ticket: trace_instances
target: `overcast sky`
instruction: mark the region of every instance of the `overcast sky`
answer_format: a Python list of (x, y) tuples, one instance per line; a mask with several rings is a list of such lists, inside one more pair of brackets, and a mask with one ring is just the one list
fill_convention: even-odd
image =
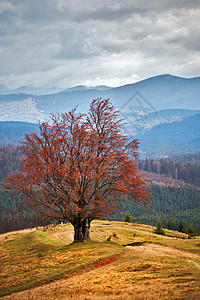
[(170, 74), (185, 77), (195, 77), (200, 75), (200, 0), (148, 0), (100, 0), (0, 0), (0, 84), (15, 88), (23, 85), (41, 87), (69, 87), (81, 84), (94, 86), (99, 85), (117, 86), (138, 81), (153, 76), (161, 74)]

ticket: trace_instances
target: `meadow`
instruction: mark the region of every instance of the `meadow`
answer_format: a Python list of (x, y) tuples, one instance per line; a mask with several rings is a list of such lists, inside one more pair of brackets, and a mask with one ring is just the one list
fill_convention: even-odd
[[(90, 228), (91, 242), (73, 244), (73, 227), (69, 224), (42, 227), (0, 234), (0, 257), (1, 263), (0, 286), (0, 296), (4, 299), (88, 299), (195, 299), (200, 299), (200, 237), (189, 238), (186, 234), (173, 231), (165, 230), (166, 235), (158, 235), (153, 232), (154, 227), (146, 225), (112, 221), (106, 221), (94, 220)], [(111, 241), (106, 240), (111, 236)]]

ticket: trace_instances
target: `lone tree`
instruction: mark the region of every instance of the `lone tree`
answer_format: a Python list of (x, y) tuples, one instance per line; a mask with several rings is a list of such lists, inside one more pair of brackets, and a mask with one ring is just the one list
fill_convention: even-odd
[(165, 232), (163, 228), (162, 227), (160, 219), (157, 220), (156, 229), (153, 230), (154, 233), (162, 235), (165, 235)]
[(19, 173), (10, 175), (5, 182), (5, 188), (15, 194), (20, 194), (27, 205), (50, 220), (68, 221), (74, 226), (74, 242), (81, 242), (90, 240), (89, 231), (91, 220), (116, 211), (119, 201), (122, 201), (122, 195), (128, 199), (137, 202), (149, 203), (148, 193), (145, 181), (137, 167), (136, 161), (138, 156), (138, 140), (129, 141), (127, 136), (122, 132), (123, 126), (123, 121), (119, 119), (119, 114), (114, 108), (108, 99), (94, 99), (91, 104), (87, 114), (78, 114), (75, 108), (67, 113), (52, 115), (50, 121), (39, 124), (39, 133), (25, 134), (25, 141), (20, 144), (23, 155)]
[(127, 211), (124, 216), (123, 222), (126, 222), (131, 223), (132, 219), (133, 219), (132, 216), (131, 216), (129, 211)]

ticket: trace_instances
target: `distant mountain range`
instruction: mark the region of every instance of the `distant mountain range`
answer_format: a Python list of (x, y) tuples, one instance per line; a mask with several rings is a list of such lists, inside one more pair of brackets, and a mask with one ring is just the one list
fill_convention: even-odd
[(142, 134), (138, 133), (136, 136), (140, 142), (140, 153), (142, 158), (147, 157), (160, 157), (171, 156), (175, 154), (192, 153), (196, 152), (200, 152), (200, 113), (195, 115), (186, 117), (181, 121), (176, 121), (172, 123), (164, 123), (157, 125), (153, 127), (148, 131), (146, 131)]
[[(177, 154), (200, 152), (200, 113), (188, 116), (179, 121), (161, 123), (152, 127), (151, 129), (145, 130), (143, 128), (143, 132), (137, 131), (136, 135), (134, 130), (134, 137), (130, 128), (128, 128), (127, 132), (131, 139), (135, 138), (139, 139), (140, 145), (139, 150), (140, 154), (140, 158), (150, 157), (157, 158), (169, 156)], [(36, 132), (38, 131), (38, 125), (30, 123), (10, 121), (11, 122), (0, 122), (0, 146), (11, 144), (17, 145), (19, 141), (23, 141), (25, 133)]]
[(126, 128), (129, 135), (135, 136), (139, 134), (143, 133), (160, 124), (167, 124), (175, 122), (184, 120), (185, 118), (189, 116), (193, 116), (200, 113), (200, 110), (177, 109), (176, 109), (166, 109), (168, 110), (164, 110), (153, 112), (155, 113), (150, 113), (144, 116), (140, 116), (136, 114), (128, 113), (123, 113), (122, 115), (124, 116), (126, 123)]
[(5, 146), (10, 144), (17, 145), (21, 142), (24, 141), (25, 134), (27, 133), (34, 132), (38, 132), (39, 128), (37, 124), (35, 124), (24, 122), (7, 121), (5, 122), (0, 122), (0, 147)]
[[(23, 102), (32, 100), (32, 105), (26, 109), (26, 116), (28, 115), (29, 122), (35, 123), (36, 121), (47, 119), (50, 113), (63, 112), (68, 111), (78, 105), (78, 110), (81, 112), (85, 112), (88, 108), (93, 98), (109, 98), (116, 107), (122, 112), (129, 113), (146, 114), (152, 112), (154, 113), (161, 110), (170, 109), (185, 109), (200, 110), (200, 103), (199, 99), (200, 91), (200, 77), (187, 79), (168, 75), (160, 75), (135, 83), (113, 88), (105, 86), (95, 87), (91, 87), (79, 86), (55, 93), (51, 94), (36, 95), (30, 93), (32, 89), (24, 87), (7, 94), (3, 93), (0, 97), (0, 121), (26, 121), (24, 112), (23, 111)], [(35, 118), (36, 113), (36, 109), (39, 117)], [(10, 105), (13, 109), (7, 108)], [(3, 88), (1, 85), (0, 92)], [(33, 111), (33, 105), (35, 109)]]
[(53, 88), (38, 87), (34, 87), (22, 86), (15, 89), (10, 89), (3, 85), (0, 85), (0, 95), (19, 94), (36, 95), (38, 96), (43, 95), (47, 95), (55, 93), (64, 92), (76, 91), (92, 89), (100, 90), (104, 90), (111, 89), (111, 87), (105, 86), (104, 85), (100, 86), (93, 87), (91, 86), (87, 86), (81, 85), (65, 89), (61, 88), (51, 87)]
[[(81, 112), (86, 112), (93, 98), (109, 98), (125, 120), (127, 124), (126, 129), (128, 134), (133, 137), (138, 137), (141, 142), (140, 152), (144, 156), (161, 156), (178, 153), (182, 153), (194, 151), (200, 148), (200, 135), (199, 131), (200, 125), (200, 101), (199, 97), (200, 93), (200, 77), (187, 79), (168, 75), (160, 75), (135, 83), (113, 88), (106, 86), (90, 87), (82, 86), (78, 86), (54, 93), (51, 91), (58, 91), (56, 88), (51, 90), (22, 87), (12, 91), (8, 90), (5, 86), (0, 86), (0, 127), (0, 145), (10, 143), (16, 144), (18, 140), (22, 140), (24, 132), (29, 132), (37, 128), (28, 124), (47, 120), (50, 113), (63, 112), (68, 111), (78, 105), (77, 110)], [(5, 123), (9, 121), (15, 121), (15, 123)]]

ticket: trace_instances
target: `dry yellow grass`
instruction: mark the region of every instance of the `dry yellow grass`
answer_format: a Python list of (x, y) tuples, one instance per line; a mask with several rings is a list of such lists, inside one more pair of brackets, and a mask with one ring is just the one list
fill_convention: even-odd
[[(152, 226), (138, 225), (139, 224), (131, 225), (120, 222), (94, 221), (92, 226), (91, 235), (92, 239), (100, 241), (100, 243), (93, 242), (82, 245), (72, 245), (63, 247), (63, 243), (73, 234), (71, 226), (68, 225), (63, 227), (59, 226), (47, 232), (40, 232), (39, 239), (47, 241), (50, 238), (51, 251), (40, 259), (40, 264), (37, 270), (33, 268), (36, 278), (40, 279), (45, 274), (44, 270), (64, 266), (72, 271), (70, 276), (61, 276), (60, 279), (43, 285), (41, 280), (40, 286), (27, 290), (3, 297), (3, 299), (32, 299), (75, 299), (79, 300), (86, 299), (119, 299), (123, 300), (128, 299), (200, 299), (200, 238), (192, 239), (183, 239), (179, 237), (186, 237), (177, 233), (178, 238), (165, 236), (158, 236), (152, 233)], [(96, 262), (114, 255), (117, 259), (113, 262), (97, 268), (94, 267)], [(122, 247), (121, 245), (137, 242), (146, 242), (138, 246), (130, 247)], [(101, 241), (105, 241), (107, 237), (115, 233), (116, 237), (112, 236), (112, 240), (118, 243), (101, 243)], [(7, 248), (3, 245), (3, 250), (2, 255), (6, 255)], [(17, 280), (16, 277), (11, 276), (11, 280)], [(11, 261), (7, 256), (8, 262)], [(17, 264), (16, 268), (20, 268)]]

